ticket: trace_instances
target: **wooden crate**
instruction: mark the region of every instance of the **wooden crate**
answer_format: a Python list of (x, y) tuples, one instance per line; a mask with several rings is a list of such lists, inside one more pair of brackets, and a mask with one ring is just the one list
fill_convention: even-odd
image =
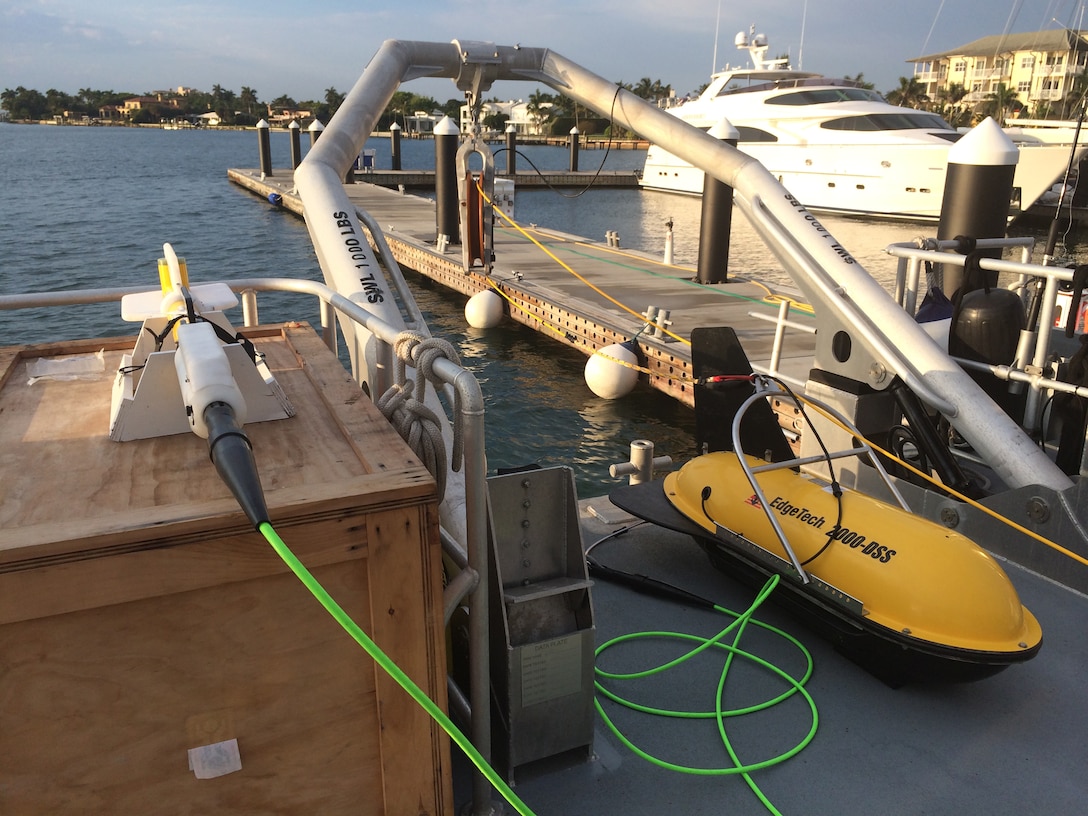
[[(210, 463), (206, 443), (192, 434), (120, 443), (108, 440), (111, 381), (121, 354), (134, 343), (130, 338), (0, 349), (0, 813), (441, 814), (453, 812), (448, 743), (444, 734), (323, 610), (246, 521)], [(249, 331), (298, 413), (293, 418), (247, 426), (275, 529), (354, 619), (444, 708), (446, 688), (437, 507), (433, 480), (308, 326), (290, 324)], [(105, 348), (105, 371), (92, 380), (27, 382), (26, 363), (33, 358), (94, 352)], [(198, 779), (189, 766), (189, 750), (236, 739), (242, 769), (219, 777)]]

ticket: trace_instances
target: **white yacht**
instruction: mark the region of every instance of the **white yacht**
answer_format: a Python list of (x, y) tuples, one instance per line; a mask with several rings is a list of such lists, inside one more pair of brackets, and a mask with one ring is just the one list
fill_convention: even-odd
[[(757, 159), (811, 210), (909, 220), (934, 220), (940, 217), (948, 150), (961, 134), (935, 113), (890, 105), (880, 94), (849, 79), (837, 79), (790, 68), (786, 59), (764, 59), (768, 46), (765, 35), (740, 32), (734, 43), (751, 54), (752, 68), (728, 68), (715, 74), (701, 96), (670, 108), (670, 112), (691, 124), (708, 130), (726, 118), (739, 132), (739, 149)], [(1069, 145), (1021, 144), (1010, 215), (1029, 207), (1061, 177), (1069, 159)], [(641, 181), (644, 188), (699, 195), (703, 192), (704, 173), (656, 144), (648, 150)]]

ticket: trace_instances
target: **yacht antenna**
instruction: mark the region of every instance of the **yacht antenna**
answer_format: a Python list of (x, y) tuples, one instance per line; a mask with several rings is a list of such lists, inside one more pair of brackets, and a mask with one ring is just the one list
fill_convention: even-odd
[(718, 71), (717, 55), (718, 51), (718, 39), (720, 31), (720, 22), (721, 0), (718, 0), (715, 33), (713, 54), (711, 74), (712, 75)]
[(803, 48), (807, 16), (807, 0), (804, 1), (801, 30), (800, 43), (798, 53), (797, 68), (802, 71), (803, 67)]

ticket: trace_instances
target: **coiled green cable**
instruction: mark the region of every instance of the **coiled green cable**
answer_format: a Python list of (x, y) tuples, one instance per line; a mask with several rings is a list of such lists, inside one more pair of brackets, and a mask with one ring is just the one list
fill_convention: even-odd
[[(599, 699), (595, 698), (595, 708), (609, 729), (632, 752), (655, 765), (682, 773), (705, 775), (740, 774), (770, 812), (780, 815), (751, 778), (750, 772), (778, 764), (795, 755), (811, 741), (817, 729), (818, 717), (815, 703), (804, 686), (812, 674), (812, 657), (801, 643), (787, 633), (752, 617), (777, 585), (778, 575), (769, 580), (748, 610), (740, 615), (715, 605), (714, 609), (736, 619), (715, 636), (707, 639), (688, 634), (664, 632), (640, 632), (611, 639), (597, 648), (596, 656), (619, 643), (644, 638), (668, 638), (692, 641), (699, 644), (686, 654), (657, 667), (630, 674), (612, 673), (596, 668), (596, 675), (611, 680), (622, 680), (650, 676), (672, 668), (711, 648), (724, 649), (728, 654), (718, 682), (715, 712), (687, 712), (653, 708), (628, 701), (603, 686), (600, 680), (594, 682), (599, 693), (618, 704), (647, 713), (663, 716), (689, 718), (716, 718), (721, 739), (733, 762), (733, 767), (703, 769), (679, 765), (657, 758), (635, 745), (615, 725), (605, 711)], [(357, 625), (285, 544), (268, 521), (264, 521), (257, 528), (287, 566), (334, 619), (395, 682), (447, 733), (498, 792), (522, 816), (536, 815), (512, 790), (439, 706)], [(806, 737), (795, 747), (776, 757), (756, 763), (742, 764), (728, 738), (724, 722), (726, 718), (763, 710), (786, 699), (796, 693), (803, 695), (812, 710), (812, 725)], [(721, 707), (725, 683), (734, 656), (739, 656), (763, 667), (785, 680), (790, 688), (773, 699), (746, 708), (727, 711)], [(805, 656), (808, 667), (799, 680), (772, 664), (739, 648), (737, 644), (750, 622), (790, 640)], [(735, 630), (732, 644), (722, 644), (722, 640)]]
[[(652, 764), (677, 772), (696, 775), (740, 775), (766, 808), (777, 816), (781, 815), (750, 776), (752, 772), (779, 764), (796, 755), (814, 739), (818, 724), (818, 714), (815, 702), (805, 687), (812, 674), (813, 664), (811, 654), (799, 641), (784, 631), (753, 618), (754, 614), (770, 595), (780, 580), (777, 575), (770, 578), (749, 608), (740, 614), (713, 604), (715, 610), (735, 619), (714, 637), (706, 638), (683, 633), (655, 631), (629, 634), (614, 638), (600, 645), (595, 654), (598, 659), (608, 649), (620, 643), (647, 638), (681, 640), (699, 644), (686, 653), (661, 665), (633, 673), (615, 673), (596, 668), (597, 677), (613, 681), (632, 680), (652, 676), (676, 667), (711, 648), (724, 650), (727, 654), (718, 682), (714, 711), (682, 711), (652, 707), (627, 700), (604, 686), (601, 679), (594, 681), (598, 693), (620, 705), (647, 714), (675, 718), (716, 720), (720, 738), (733, 764), (727, 767), (709, 768), (690, 767), (663, 760), (634, 744), (613, 722), (604, 709), (599, 698), (595, 698), (596, 710), (612, 733), (630, 750)], [(807, 734), (797, 745), (777, 756), (754, 763), (742, 763), (730, 741), (725, 726), (725, 719), (762, 711), (783, 701), (795, 694), (801, 694), (809, 706), (812, 716), (812, 724)], [(725, 685), (734, 657), (739, 657), (750, 661), (771, 672), (786, 682), (788, 688), (776, 697), (745, 708), (724, 710), (723, 701)], [(806, 668), (802, 676), (797, 678), (757, 656), (739, 648), (738, 643), (750, 622), (784, 638), (794, 644), (805, 657)], [(731, 632), (733, 636), (731, 644), (722, 642)]]

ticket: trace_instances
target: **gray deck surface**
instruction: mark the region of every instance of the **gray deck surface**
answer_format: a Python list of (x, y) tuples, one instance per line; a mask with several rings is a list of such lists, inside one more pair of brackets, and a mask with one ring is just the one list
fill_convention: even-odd
[[(819, 726), (814, 740), (794, 758), (755, 773), (754, 780), (782, 814), (882, 814), (972, 816), (976, 814), (1084, 814), (1088, 806), (1088, 597), (1006, 562), (1005, 566), (1023, 601), (1043, 625), (1044, 643), (1037, 658), (974, 684), (889, 687), (843, 657), (826, 642), (770, 603), (755, 616), (797, 636), (812, 653), (816, 668), (807, 686), (819, 710)], [(594, 760), (573, 765), (547, 762), (519, 769), (516, 791), (537, 814), (681, 814), (685, 816), (768, 813), (739, 776), (687, 776), (655, 767), (623, 746), (597, 717)], [(573, 236), (544, 233), (545, 244), (612, 294), (673, 310), (674, 330), (685, 337), (699, 325), (735, 325), (753, 362), (766, 359), (772, 328), (747, 316), (763, 291), (749, 282), (696, 288), (651, 259), (619, 258), (602, 246), (589, 247)], [(700, 548), (688, 537), (644, 523), (597, 547), (593, 555), (604, 564), (667, 581), (737, 611), (748, 607), (756, 593), (713, 568)], [(727, 624), (718, 614), (643, 595), (600, 580), (592, 588), (597, 643), (630, 632), (662, 629), (711, 636)], [(722, 767), (730, 764), (712, 721), (668, 721), (620, 711), (608, 703), (607, 709), (642, 748), (681, 764)], [(583, 304), (588, 315), (613, 308), (511, 230), (496, 230), (497, 271), (515, 269), (569, 310)], [(730, 721), (728, 728), (741, 759), (752, 762), (775, 756), (796, 746), (812, 724), (808, 706), (796, 696), (770, 710)], [(425, 248), (434, 242), (433, 203), (364, 184), (347, 185), (353, 204), (374, 213), (391, 236)], [(712, 708), (722, 659), (708, 656), (633, 687), (639, 700), (656, 706)], [(785, 685), (765, 670), (738, 663), (731, 671), (725, 697), (730, 705), (757, 702), (779, 693)], [(795, 647), (754, 627), (744, 635), (743, 646), (795, 674), (803, 665)], [(678, 647), (641, 641), (606, 655), (600, 662), (634, 671), (678, 654)], [(584, 510), (593, 505), (607, 518), (626, 516), (601, 498), (582, 501), (583, 540), (586, 546), (635, 519), (609, 524)], [(803, 338), (785, 371), (804, 375), (811, 352), (811, 338)], [(459, 774), (455, 786), (459, 808), (471, 798), (465, 774)], [(253, 170), (234, 180), (260, 193)], [(289, 176), (261, 183), (288, 192)]]
[[(1008, 563), (1006, 568), (1024, 603), (1040, 620), (1045, 636), (1037, 658), (972, 684), (889, 687), (835, 652), (829, 645), (771, 603), (755, 616), (799, 637), (812, 654), (816, 668), (807, 687), (819, 709), (816, 738), (796, 757), (752, 775), (771, 803), (783, 814), (913, 814), (969, 816), (976, 814), (1082, 814), (1088, 811), (1088, 638), (1088, 598)], [(530, 766), (519, 773), (516, 791), (537, 814), (680, 814), (687, 816), (768, 813), (741, 778), (688, 776), (656, 768), (621, 745), (597, 719), (594, 761), (558, 769)], [(734, 610), (749, 606), (755, 593), (712, 567), (700, 548), (686, 536), (646, 524), (599, 545), (592, 554), (604, 564), (668, 581)], [(639, 594), (600, 580), (592, 588), (598, 644), (619, 634), (654, 629), (712, 635), (724, 627), (722, 616)], [(710, 766), (730, 764), (712, 721), (667, 721), (623, 712), (616, 717), (643, 748), (683, 764)], [(797, 698), (728, 726), (742, 760), (757, 761), (791, 749), (811, 727), (809, 707)], [(657, 705), (712, 707), (721, 659), (708, 658), (637, 687), (638, 700)], [(734, 704), (764, 700), (785, 687), (765, 670), (738, 664), (730, 673), (726, 700)], [(757, 629), (746, 634), (741, 644), (793, 673), (803, 664), (794, 648)], [(614, 665), (631, 662), (629, 670), (647, 667), (663, 651), (674, 657), (677, 648), (635, 645), (604, 659)], [(583, 540), (587, 546), (623, 525), (608, 525), (584, 510), (587, 505), (608, 510), (607, 499), (583, 500)]]

